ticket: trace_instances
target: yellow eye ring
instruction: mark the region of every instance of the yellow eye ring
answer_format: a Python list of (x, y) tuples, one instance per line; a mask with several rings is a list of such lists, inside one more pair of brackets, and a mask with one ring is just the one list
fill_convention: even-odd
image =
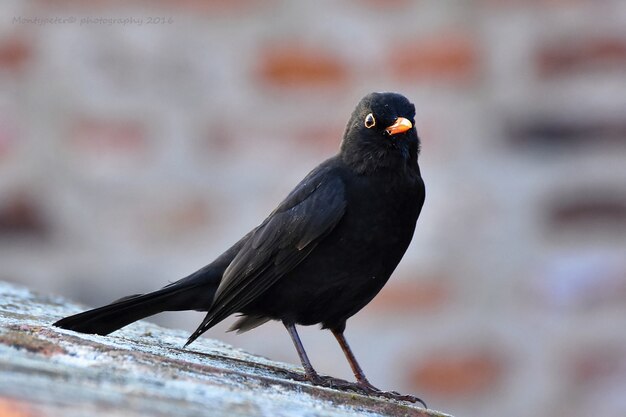
[(372, 128), (376, 123), (375, 119), (372, 113), (369, 113), (365, 118), (364, 122), (364, 126), (369, 129), (370, 128)]

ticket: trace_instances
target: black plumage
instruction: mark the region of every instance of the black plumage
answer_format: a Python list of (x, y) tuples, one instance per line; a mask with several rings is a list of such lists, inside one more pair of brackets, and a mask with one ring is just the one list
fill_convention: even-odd
[(346, 320), (360, 310), (381, 290), (400, 261), (410, 243), (424, 199), (425, 191), (418, 164), (419, 140), (414, 124), (415, 108), (404, 96), (394, 93), (372, 93), (362, 99), (349, 119), (339, 153), (312, 170), (265, 220), (213, 262), (196, 272), (155, 292), (126, 297), (108, 305), (59, 320), (54, 325), (85, 333), (106, 334), (142, 318), (164, 311), (196, 310), (207, 311), (206, 317), (189, 339), (187, 345), (216, 324), (232, 314), (242, 315), (232, 328), (243, 332), (270, 320), (280, 320), (285, 324), (293, 340), (309, 380), (317, 384), (342, 386), (344, 381), (319, 376), (313, 369), (299, 340), (295, 326), (319, 324), (332, 331), (344, 351), (357, 379), (357, 388), (367, 393), (414, 401), (421, 401), (414, 397), (379, 391), (368, 382), (343, 336)]

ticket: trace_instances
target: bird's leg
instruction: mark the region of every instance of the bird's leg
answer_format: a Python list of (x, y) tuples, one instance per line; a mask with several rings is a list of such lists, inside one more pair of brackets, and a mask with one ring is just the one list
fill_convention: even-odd
[(351, 367), (357, 381), (357, 385), (365, 394), (403, 401), (414, 402), (420, 402), (426, 409), (427, 407), (424, 401), (417, 397), (409, 395), (404, 395), (394, 391), (388, 392), (379, 390), (369, 382), (354, 355), (343, 334), (343, 329), (331, 329), (331, 330), (342, 350)]
[(369, 382), (366, 377), (362, 369), (358, 363), (354, 355), (343, 334), (343, 331), (332, 329), (332, 332), (340, 346), (345, 356), (348, 361), (350, 366), (357, 381), (358, 385), (364, 388), (373, 390), (380, 391)]
[(305, 372), (305, 379), (316, 385), (334, 388), (342, 388), (352, 384), (348, 382), (340, 379), (324, 376), (320, 376), (314, 369), (305, 351), (294, 324), (293, 323), (283, 322), (291, 338), (296, 349)]
[(293, 323), (283, 322), (290, 336), (298, 354), (303, 367), (305, 371), (305, 375), (308, 380), (314, 383), (319, 382), (321, 378), (318, 373), (314, 370), (308, 357), (305, 351), (294, 324)]

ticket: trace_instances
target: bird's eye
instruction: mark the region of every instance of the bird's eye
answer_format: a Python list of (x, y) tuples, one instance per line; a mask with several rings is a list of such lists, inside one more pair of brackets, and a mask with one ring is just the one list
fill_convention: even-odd
[(364, 123), (365, 127), (369, 129), (370, 128), (372, 128), (376, 123), (375, 119), (372, 113), (369, 113), (365, 118)]

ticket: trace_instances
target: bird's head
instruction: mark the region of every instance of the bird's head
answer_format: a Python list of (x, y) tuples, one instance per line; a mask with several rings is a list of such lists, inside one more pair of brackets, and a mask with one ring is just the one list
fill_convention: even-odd
[(366, 96), (359, 102), (348, 123), (341, 146), (341, 157), (350, 165), (358, 171), (362, 173), (379, 169), (397, 169), (402, 166), (413, 164), (417, 165), (417, 155), (419, 151), (419, 139), (414, 125), (415, 111), (414, 105), (404, 96), (396, 93), (385, 92), (383, 93), (372, 93)]

